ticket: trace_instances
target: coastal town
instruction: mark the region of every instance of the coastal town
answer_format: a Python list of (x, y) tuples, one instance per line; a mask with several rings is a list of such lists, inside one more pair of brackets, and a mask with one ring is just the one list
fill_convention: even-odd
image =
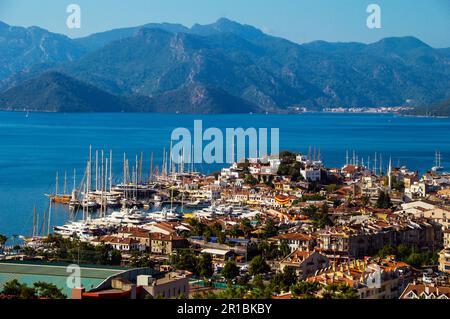
[[(148, 174), (144, 172), (142, 155), (130, 160), (124, 154), (122, 182), (114, 184), (112, 154), (91, 150), (83, 180), (78, 184), (74, 173), (73, 190), (69, 193), (65, 174), (63, 191), (58, 187), (59, 179), (57, 175), (55, 193), (48, 195), (49, 211), (41, 215), (34, 211), (30, 235), (0, 238), (0, 298), (9, 299), (60, 298), (85, 299), (363, 299), (450, 299), (450, 176), (441, 165), (441, 154), (436, 152), (435, 166), (423, 174), (395, 164), (376, 155), (365, 160), (350, 152), (346, 153), (345, 164), (341, 167), (326, 167), (319, 149), (310, 147), (307, 154), (284, 151), (277, 155), (245, 159), (208, 176), (196, 171), (194, 164), (175, 165), (165, 151), (161, 167), (153, 166), (153, 155)], [(57, 205), (65, 206), (76, 218), (63, 225), (53, 226), (51, 210)]]

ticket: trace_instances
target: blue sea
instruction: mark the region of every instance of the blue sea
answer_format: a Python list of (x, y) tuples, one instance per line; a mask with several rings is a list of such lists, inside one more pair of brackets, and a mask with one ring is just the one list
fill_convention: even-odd
[[(90, 145), (95, 149), (104, 149), (107, 155), (111, 148), (114, 152), (114, 172), (117, 179), (121, 178), (123, 153), (127, 152), (130, 159), (134, 159), (137, 153), (144, 152), (145, 163), (144, 172), (149, 170), (150, 152), (154, 151), (155, 165), (161, 165), (164, 147), (169, 147), (172, 130), (179, 127), (193, 128), (194, 120), (203, 120), (203, 128), (216, 127), (222, 129), (239, 127), (280, 128), (280, 149), (307, 153), (309, 145), (320, 147), (323, 160), (328, 167), (342, 166), (345, 162), (346, 150), (354, 151), (365, 160), (376, 152), (382, 155), (386, 166), (390, 156), (395, 164), (407, 165), (411, 169), (424, 172), (433, 166), (435, 150), (441, 151), (443, 166), (450, 168), (450, 119), (405, 117), (383, 114), (344, 114), (312, 113), (297, 115), (213, 115), (206, 116), (165, 114), (64, 114), (42, 113), (16, 113), (0, 112), (0, 233), (8, 235), (31, 235), (33, 207), (41, 214), (48, 208), (48, 200), (43, 194), (54, 192), (56, 171), (60, 174), (60, 189), (62, 189), (64, 172), (68, 173), (68, 188), (71, 189), (73, 169), (77, 169), (79, 182), (83, 176)], [(52, 217), (53, 224), (60, 224), (72, 217), (63, 207), (57, 207)], [(196, 169), (208, 173), (218, 170), (221, 165), (197, 165)]]

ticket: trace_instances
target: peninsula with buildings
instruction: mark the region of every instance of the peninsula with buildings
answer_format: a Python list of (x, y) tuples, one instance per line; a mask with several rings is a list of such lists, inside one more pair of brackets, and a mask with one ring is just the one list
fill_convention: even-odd
[[(276, 156), (246, 159), (207, 176), (196, 171), (193, 164), (173, 165), (166, 155), (161, 167), (150, 165), (150, 173), (144, 173), (142, 156), (131, 160), (124, 156), (122, 182), (113, 185), (112, 153), (91, 155), (79, 188), (75, 179), (72, 191), (68, 191), (66, 175), (63, 190), (56, 188), (54, 194), (49, 194), (49, 210), (41, 214), (34, 212), (30, 234), (11, 238), (0, 236), (0, 298), (11, 299), (110, 299), (114, 298), (137, 299), (232, 299), (450, 299), (450, 174), (444, 172), (439, 153), (436, 154), (436, 165), (423, 175), (406, 167), (397, 167), (390, 160), (385, 167), (377, 155), (365, 161), (348, 151), (343, 167), (326, 167), (318, 151), (310, 149), (307, 155), (285, 151)], [(64, 225), (52, 226), (52, 208), (57, 205), (65, 205), (73, 220)]]

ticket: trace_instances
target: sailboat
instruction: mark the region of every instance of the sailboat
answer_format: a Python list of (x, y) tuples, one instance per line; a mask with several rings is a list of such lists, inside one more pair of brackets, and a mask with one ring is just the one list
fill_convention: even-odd
[(435, 154), (435, 166), (431, 168), (433, 172), (439, 172), (443, 170), (444, 168), (441, 164), (441, 155), (440, 151), (436, 151)]
[(50, 198), (53, 203), (68, 204), (70, 203), (72, 196), (69, 194), (67, 194), (67, 174), (65, 173), (63, 194), (59, 194), (59, 174), (57, 171), (56, 176), (56, 180), (55, 193), (53, 194), (46, 194), (46, 196)]
[(91, 173), (92, 165), (92, 147), (90, 147), (89, 158), (86, 169), (84, 179), (82, 184), (84, 184), (84, 195), (82, 200), (81, 201), (81, 205), (83, 209), (83, 213), (92, 211), (98, 208), (99, 206), (95, 199), (92, 195), (91, 189), (92, 183), (92, 177)]
[(71, 198), (69, 204), (69, 208), (72, 210), (76, 210), (80, 208), (81, 206), (81, 202), (79, 199), (79, 195), (78, 191), (76, 187), (76, 169), (74, 169), (73, 184), (73, 186)]

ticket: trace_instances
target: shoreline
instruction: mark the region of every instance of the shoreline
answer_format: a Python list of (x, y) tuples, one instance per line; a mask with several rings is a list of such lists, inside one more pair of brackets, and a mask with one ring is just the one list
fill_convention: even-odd
[(371, 112), (357, 111), (351, 112), (347, 111), (343, 112), (323, 111), (316, 111), (294, 112), (279, 112), (267, 113), (263, 112), (257, 113), (253, 112), (247, 113), (184, 113), (162, 112), (62, 112), (56, 111), (34, 110), (16, 110), (0, 109), (0, 113), (22, 113), (26, 114), (30, 113), (41, 114), (107, 114), (162, 114), (173, 115), (196, 116), (213, 116), (236, 115), (289, 115), (296, 116), (294, 115), (317, 114), (331, 114), (342, 115), (355, 114), (359, 115), (363, 114), (372, 115), (395, 115), (403, 117), (422, 118), (447, 119), (450, 118), (450, 115), (448, 116), (415, 115), (398, 113), (399, 112)]

